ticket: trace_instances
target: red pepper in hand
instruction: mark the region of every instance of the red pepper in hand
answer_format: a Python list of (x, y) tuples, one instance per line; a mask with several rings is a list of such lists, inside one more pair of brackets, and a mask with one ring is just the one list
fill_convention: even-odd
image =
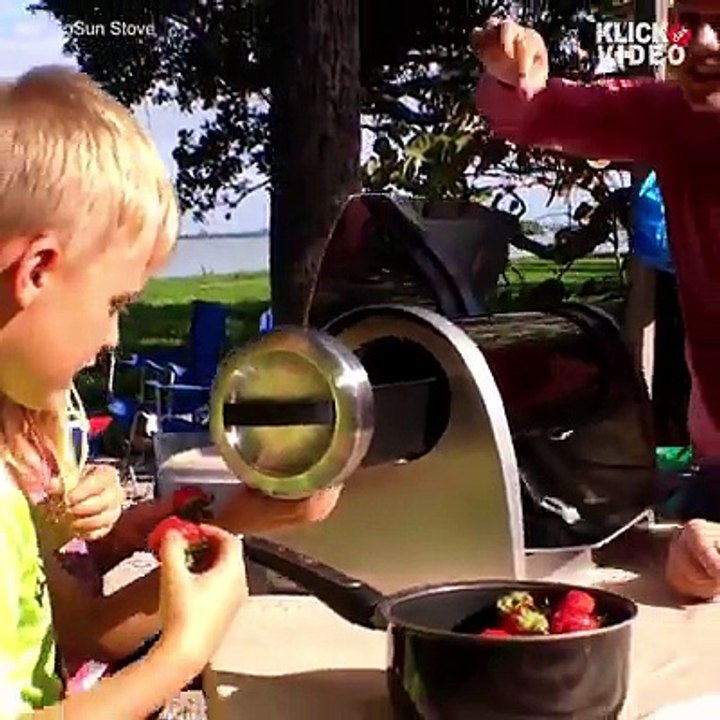
[(188, 485), (179, 488), (174, 491), (172, 496), (173, 504), (173, 511), (178, 517), (195, 522), (200, 522), (212, 518), (212, 513), (210, 507), (213, 501), (213, 496), (196, 486)]
[(172, 531), (178, 532), (184, 539), (187, 544), (186, 553), (186, 562), (189, 569), (197, 572), (201, 571), (207, 558), (207, 551), (209, 547), (208, 540), (201, 527), (196, 524), (176, 516), (169, 516), (160, 522), (149, 535), (147, 541), (148, 549), (158, 558), (165, 536)]

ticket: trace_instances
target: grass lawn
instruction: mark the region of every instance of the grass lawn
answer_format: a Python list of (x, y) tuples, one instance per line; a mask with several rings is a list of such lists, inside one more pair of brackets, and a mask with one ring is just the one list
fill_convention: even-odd
[[(563, 275), (563, 279), (571, 290), (577, 291), (581, 285), (589, 280), (599, 281), (606, 278), (617, 283), (617, 263), (614, 257), (607, 256), (599, 256), (577, 260), (568, 271)], [(524, 281), (530, 284), (536, 284), (556, 275), (557, 267), (554, 263), (536, 258), (522, 258), (511, 263), (510, 267), (516, 269), (523, 277)], [(512, 283), (520, 282), (519, 276), (510, 269), (507, 274)]]
[(122, 352), (137, 352), (147, 348), (182, 343), (189, 326), (190, 318), (190, 303), (194, 300), (216, 301), (230, 306), (229, 336), (232, 342), (241, 342), (251, 336), (257, 331), (260, 314), (267, 308), (270, 296), (269, 279), (265, 273), (252, 274), (208, 275), (189, 278), (151, 280), (139, 301), (129, 308), (121, 323)]
[[(553, 279), (562, 281), (566, 300), (576, 300), (587, 303), (605, 305), (607, 309), (612, 311), (612, 306), (617, 306), (617, 300), (625, 297), (625, 290), (616, 259), (610, 256), (598, 256), (577, 261), (564, 273), (554, 263), (533, 258), (524, 258), (510, 263), (505, 274), (510, 286), (500, 290), (497, 311), (505, 311), (537, 309), (538, 305), (545, 307), (554, 307), (558, 299), (551, 288), (548, 296), (548, 281)], [(503, 293), (507, 298), (502, 300)]]
[[(119, 354), (151, 352), (154, 347), (182, 345), (189, 327), (191, 316), (191, 302), (196, 299), (221, 302), (230, 306), (229, 333), (230, 343), (239, 344), (257, 333), (259, 317), (268, 305), (270, 295), (268, 275), (264, 273), (252, 274), (205, 275), (189, 278), (151, 280), (140, 299), (130, 307), (121, 319)], [(77, 383), (80, 393), (90, 412), (103, 410), (106, 400), (107, 376), (92, 367), (79, 375)], [(121, 396), (134, 396), (138, 387), (138, 377), (132, 372), (118, 373), (116, 380), (116, 393)]]
[[(268, 306), (270, 294), (268, 275), (264, 273), (254, 274), (205, 275), (189, 278), (151, 280), (139, 301), (131, 307), (121, 321), (121, 354), (148, 352), (155, 347), (182, 344), (189, 326), (192, 300), (197, 299), (222, 302), (230, 307), (229, 335), (231, 344), (238, 345), (257, 334), (259, 317)], [(588, 301), (608, 293), (617, 295), (619, 289), (615, 259), (597, 256), (579, 261), (562, 278), (571, 293), (583, 293)], [(556, 275), (557, 267), (549, 262), (531, 258), (524, 258), (513, 262), (507, 273), (513, 293), (524, 286), (530, 288)], [(91, 411), (103, 408), (107, 378), (92, 369), (82, 373), (77, 381), (81, 394)], [(134, 392), (138, 379), (126, 374), (118, 379), (117, 390), (120, 395)]]

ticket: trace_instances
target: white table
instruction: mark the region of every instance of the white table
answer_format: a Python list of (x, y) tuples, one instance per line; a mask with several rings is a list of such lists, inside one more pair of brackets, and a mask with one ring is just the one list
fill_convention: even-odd
[(203, 680), (211, 720), (391, 720), (385, 692), (384, 675), (386, 649), (384, 633), (351, 626), (312, 597), (256, 596), (251, 598), (238, 614), (219, 651), (204, 673)]
[[(391, 716), (385, 690), (386, 635), (350, 625), (312, 597), (251, 596), (236, 617), (218, 653), (204, 673), (204, 683), (209, 702), (211, 720), (389, 720)], [(667, 705), (720, 690), (720, 603), (683, 607), (669, 595), (663, 579), (664, 541), (639, 532), (629, 532), (601, 554), (604, 567), (582, 571), (570, 580), (581, 584), (603, 586), (635, 599), (641, 605), (633, 641), (630, 694), (624, 720), (639, 720)], [(169, 455), (160, 462), (161, 494), (183, 484), (201, 485), (214, 494), (219, 506), (238, 485), (214, 448), (194, 449)], [(685, 711), (686, 720), (719, 720), (720, 710), (716, 705), (709, 716), (698, 715), (699, 710)]]
[[(209, 699), (209, 720), (390, 720), (391, 714), (385, 688), (386, 641), (384, 633), (351, 626), (312, 597), (251, 597), (239, 612), (221, 648), (204, 673), (204, 687)], [(630, 695), (622, 720), (639, 720), (670, 704), (720, 691), (720, 605), (678, 606), (668, 593), (661, 576), (662, 553), (654, 546), (649, 553), (635, 547), (637, 563), (645, 568), (642, 576), (628, 569), (595, 568), (576, 581), (609, 588), (634, 598), (641, 606), (633, 637)], [(718, 720), (720, 708), (716, 703), (711, 710), (682, 711), (674, 720)], [(628, 551), (621, 546), (618, 555), (628, 558)]]

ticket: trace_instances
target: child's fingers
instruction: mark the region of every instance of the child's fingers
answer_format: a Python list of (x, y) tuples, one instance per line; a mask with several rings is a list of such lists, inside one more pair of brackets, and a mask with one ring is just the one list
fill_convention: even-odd
[(489, 23), (482, 28), (476, 27), (471, 31), (470, 40), (471, 46), (477, 57), (481, 59), (484, 54), (489, 51), (498, 48), (501, 44), (501, 39), (502, 27), (500, 23)]
[(159, 557), (166, 586), (172, 587), (182, 585), (190, 581), (190, 574), (186, 562), (186, 555), (187, 543), (180, 533), (174, 531), (170, 531), (162, 538), (162, 543), (159, 549)]
[(110, 509), (86, 517), (73, 519), (71, 523), (71, 528), (73, 532), (87, 539), (97, 539), (109, 533), (117, 521), (120, 513), (116, 510)]
[(109, 492), (115, 494), (122, 494), (122, 489), (119, 480), (119, 475), (115, 469), (107, 466), (94, 466), (85, 473), (78, 484), (68, 493), (67, 500), (68, 504), (72, 506), (80, 503), (90, 498)]
[(675, 584), (680, 586), (683, 590), (693, 596), (700, 597), (710, 597), (716, 595), (718, 591), (718, 582), (712, 578), (701, 564), (684, 549), (680, 549), (675, 558), (675, 566), (674, 570), (675, 578)]
[(213, 558), (209, 566), (214, 567), (230, 562), (239, 562), (242, 557), (242, 546), (237, 537), (234, 535), (213, 525), (201, 524), (200, 527), (207, 540), (210, 547), (209, 555)]
[(102, 493), (104, 489), (104, 484), (99, 482), (91, 476), (89, 476), (78, 483), (67, 495), (67, 501), (68, 505), (73, 505), (81, 503), (88, 499), (98, 495)]
[(117, 501), (113, 498), (106, 497), (105, 493), (100, 493), (89, 497), (77, 503), (68, 503), (68, 509), (73, 518), (87, 518), (104, 512), (110, 510), (119, 516), (121, 508), (121, 501)]
[(701, 569), (706, 573), (708, 578), (716, 580), (720, 578), (720, 553), (718, 552), (717, 541), (715, 536), (697, 535), (688, 531), (681, 534), (681, 540), (684, 544), (688, 561), (690, 565), (695, 565), (695, 569)]

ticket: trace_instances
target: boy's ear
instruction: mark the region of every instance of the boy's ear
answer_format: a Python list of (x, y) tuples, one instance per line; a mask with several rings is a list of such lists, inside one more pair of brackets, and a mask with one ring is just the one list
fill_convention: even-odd
[(16, 302), (22, 308), (29, 306), (52, 279), (58, 269), (61, 252), (60, 244), (54, 235), (43, 235), (27, 240), (15, 265), (13, 288)]

